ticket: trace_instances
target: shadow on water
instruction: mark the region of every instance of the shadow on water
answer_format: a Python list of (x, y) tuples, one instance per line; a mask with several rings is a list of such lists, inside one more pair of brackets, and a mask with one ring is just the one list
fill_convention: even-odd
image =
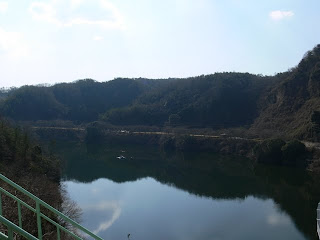
[[(272, 198), (280, 209), (290, 215), (297, 228), (309, 239), (318, 239), (316, 231), (316, 210), (320, 195), (320, 178), (300, 169), (260, 165), (253, 164), (251, 160), (240, 157), (225, 156), (209, 153), (168, 153), (160, 151), (157, 147), (126, 145), (88, 145), (80, 143), (57, 144), (55, 151), (64, 161), (63, 177), (67, 180), (75, 180), (81, 182), (91, 182), (100, 178), (106, 178), (118, 183), (136, 180), (147, 177), (151, 177), (162, 183), (170, 185), (196, 195), (216, 199), (243, 199), (249, 196), (265, 199)], [(126, 159), (118, 159), (122, 154)]]

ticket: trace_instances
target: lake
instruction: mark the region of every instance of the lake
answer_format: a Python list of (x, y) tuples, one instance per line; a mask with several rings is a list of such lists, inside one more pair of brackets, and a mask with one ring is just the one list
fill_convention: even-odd
[[(124, 145), (87, 145), (83, 143), (65, 143), (56, 144), (54, 151), (63, 159), (63, 183), (71, 199), (75, 201), (82, 210), (82, 224), (89, 229), (105, 239), (128, 239), (128, 233), (131, 240), (175, 240), (202, 239), (206, 240), (257, 239), (317, 239), (316, 212), (317, 205), (320, 198), (319, 179), (300, 169), (258, 165), (247, 159), (241, 157), (223, 156), (211, 153), (192, 153), (162, 152), (157, 147)], [(118, 159), (122, 154), (126, 159)]]

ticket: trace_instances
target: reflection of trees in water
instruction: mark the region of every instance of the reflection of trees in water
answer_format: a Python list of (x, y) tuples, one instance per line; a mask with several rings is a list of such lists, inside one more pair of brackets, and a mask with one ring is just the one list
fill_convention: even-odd
[[(319, 177), (313, 176), (309, 173), (299, 169), (260, 165), (255, 165), (247, 158), (224, 156), (207, 153), (170, 153), (160, 152), (157, 148), (152, 149), (139, 146), (123, 146), (71, 145), (65, 145), (63, 149), (57, 149), (64, 154), (63, 158), (68, 160), (65, 164), (65, 175), (67, 179), (73, 179), (83, 182), (89, 182), (101, 178), (107, 178), (116, 182), (134, 181), (146, 177), (151, 177), (162, 183), (170, 185), (196, 195), (219, 199), (243, 199), (248, 196), (253, 196), (261, 198), (272, 198), (281, 209), (290, 215), (297, 228), (304, 233), (308, 239), (317, 239), (316, 226), (316, 212), (317, 204), (320, 198)], [(117, 155), (124, 155), (126, 159), (118, 160)]]

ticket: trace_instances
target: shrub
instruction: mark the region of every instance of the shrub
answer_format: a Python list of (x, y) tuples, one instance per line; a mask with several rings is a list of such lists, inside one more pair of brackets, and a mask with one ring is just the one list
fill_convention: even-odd
[(302, 160), (305, 159), (305, 156), (307, 152), (306, 148), (304, 144), (297, 140), (294, 140), (287, 143), (287, 144), (282, 147), (282, 161), (284, 165), (298, 165), (296, 164), (301, 163), (305, 162)]
[(257, 161), (257, 162), (262, 163), (281, 164), (282, 162), (282, 147), (286, 144), (283, 140), (279, 139), (268, 139), (270, 140), (266, 140), (259, 144), (254, 147), (253, 152), (254, 155)]

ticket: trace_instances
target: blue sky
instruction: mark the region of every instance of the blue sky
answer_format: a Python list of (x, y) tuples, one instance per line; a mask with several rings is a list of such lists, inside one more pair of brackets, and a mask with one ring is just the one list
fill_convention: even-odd
[(172, 0), (43, 0), (39, 1), (25, 0), (0, 0), (0, 87), (19, 86), (29, 84), (68, 82), (85, 78), (92, 78), (99, 81), (111, 80), (116, 77), (145, 77), (152, 78), (187, 77), (226, 71), (235, 71), (269, 75), (286, 70), (298, 64), (304, 53), (320, 43), (320, 32), (317, 27), (320, 20), (320, 0), (298, 0)]

